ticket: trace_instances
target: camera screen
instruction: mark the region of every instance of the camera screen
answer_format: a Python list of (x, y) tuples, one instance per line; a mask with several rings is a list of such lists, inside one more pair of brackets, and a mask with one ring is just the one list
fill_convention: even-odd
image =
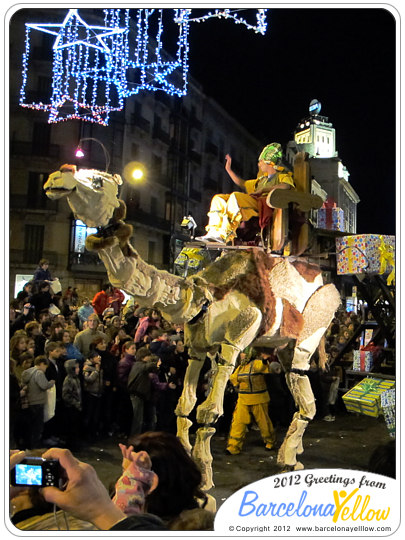
[(42, 486), (42, 469), (41, 465), (18, 464), (15, 468), (15, 475), (16, 485), (25, 485)]

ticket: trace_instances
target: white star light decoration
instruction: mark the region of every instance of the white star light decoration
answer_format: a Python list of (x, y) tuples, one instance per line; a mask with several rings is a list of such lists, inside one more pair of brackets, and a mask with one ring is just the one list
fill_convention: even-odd
[[(189, 51), (188, 38), (190, 22), (203, 22), (210, 18), (221, 18), (230, 19), (258, 33), (264, 34), (266, 30), (266, 9), (256, 9), (256, 25), (250, 24), (239, 15), (239, 10), (219, 9), (191, 18), (192, 9), (136, 9), (136, 31), (130, 27), (129, 10), (104, 9), (104, 26), (91, 25), (80, 16), (77, 9), (70, 9), (62, 23), (26, 24), (26, 45), (23, 61), (22, 86), (20, 92), (20, 106), (49, 112), (49, 123), (78, 119), (108, 126), (110, 112), (123, 110), (124, 99), (143, 90), (155, 91), (162, 90), (171, 95), (184, 96), (187, 92), (188, 56)], [(31, 50), (30, 39), (32, 29), (57, 36), (53, 45), (52, 82), (52, 95), (29, 102), (32, 88), (36, 88), (36, 82), (30, 80), (29, 63)], [(173, 23), (178, 35), (175, 52), (163, 49), (163, 30)]]

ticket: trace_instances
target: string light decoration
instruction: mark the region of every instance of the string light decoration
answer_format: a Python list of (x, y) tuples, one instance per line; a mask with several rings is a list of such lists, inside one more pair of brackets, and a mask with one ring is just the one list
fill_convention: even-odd
[[(25, 51), (23, 55), (22, 85), (20, 92), (20, 106), (49, 112), (49, 123), (78, 119), (107, 126), (111, 112), (123, 110), (124, 99), (141, 91), (163, 91), (170, 95), (183, 96), (187, 93), (189, 46), (188, 41), (190, 22), (204, 22), (210, 18), (229, 19), (263, 35), (266, 30), (266, 9), (256, 9), (256, 25), (251, 24), (239, 15), (240, 10), (220, 9), (192, 18), (192, 9), (138, 9), (131, 20), (129, 9), (104, 9), (104, 26), (91, 25), (80, 16), (77, 9), (70, 9), (62, 23), (26, 24)], [(31, 89), (36, 87), (36, 82), (30, 79), (29, 64), (31, 53), (31, 34), (33, 30), (56, 36), (52, 49), (51, 95), (30, 101)], [(165, 39), (176, 35), (177, 39), (174, 52)]]
[(212, 18), (224, 19), (228, 19), (232, 20), (237, 24), (241, 24), (245, 26), (250, 30), (252, 30), (256, 33), (260, 33), (262, 35), (266, 34), (267, 26), (266, 15), (267, 9), (256, 9), (256, 24), (252, 24), (247, 22), (244, 18), (240, 16), (240, 11), (244, 11), (246, 10), (236, 9), (235, 10), (229, 9), (217, 9), (213, 12), (208, 12), (207, 14), (197, 17), (189, 18), (189, 22), (204, 22)]
[[(76, 9), (70, 9), (62, 24), (26, 24), (26, 49), (23, 58), (23, 84), (21, 89), (20, 102), (22, 106), (49, 111), (49, 123), (73, 119), (80, 119), (108, 126), (109, 115), (111, 111), (120, 111), (123, 107), (122, 80), (125, 75), (127, 60), (125, 53), (125, 35), (128, 31), (127, 27), (119, 28), (117, 10), (105, 10), (105, 26), (90, 25), (83, 20)], [(36, 30), (57, 36), (53, 45), (53, 64), (52, 93), (49, 104), (38, 100), (27, 104), (26, 91), (28, 80), (28, 64), (30, 48), (30, 30)]]

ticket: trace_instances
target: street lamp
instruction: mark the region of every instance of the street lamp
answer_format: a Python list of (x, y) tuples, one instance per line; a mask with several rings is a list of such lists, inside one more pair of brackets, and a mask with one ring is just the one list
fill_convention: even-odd
[(141, 162), (135, 161), (131, 161), (124, 167), (123, 171), (123, 175), (125, 179), (128, 183), (133, 185), (138, 183), (144, 180), (146, 176), (147, 171), (145, 166)]
[(94, 141), (98, 143), (99, 143), (103, 150), (105, 159), (105, 172), (108, 172), (109, 165), (110, 163), (110, 159), (109, 154), (103, 143), (99, 140), (95, 138), (91, 137), (85, 137), (87, 138), (82, 138), (80, 139), (77, 147), (75, 152), (75, 156), (78, 158), (82, 158), (86, 155), (85, 154), (82, 147), (82, 142), (87, 141)]

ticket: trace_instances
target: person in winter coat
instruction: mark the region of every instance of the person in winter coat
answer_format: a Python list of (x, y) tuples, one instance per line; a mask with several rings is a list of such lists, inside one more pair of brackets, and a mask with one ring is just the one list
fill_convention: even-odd
[(51, 273), (49, 269), (49, 260), (45, 259), (41, 259), (34, 273), (33, 280), (34, 282), (43, 281), (48, 281), (48, 282), (52, 281), (52, 277)]
[(163, 361), (157, 356), (151, 356), (149, 360), (151, 362), (157, 362), (157, 369), (158, 370), (149, 372), (149, 377), (151, 381), (152, 389), (150, 400), (144, 402), (144, 416), (142, 432), (151, 431), (155, 431), (158, 419), (158, 413), (162, 411), (163, 407), (167, 407), (170, 415), (170, 408), (169, 403), (164, 400), (168, 391), (173, 391), (176, 389), (176, 385), (173, 379), (165, 380), (161, 381), (157, 372), (161, 367)]
[(66, 349), (65, 356), (66, 360), (69, 359), (74, 359), (78, 362), (80, 367), (82, 367), (84, 363), (84, 358), (82, 354), (77, 347), (73, 346), (71, 332), (65, 328), (62, 335), (62, 343)]
[(32, 295), (30, 301), (30, 305), (34, 306), (35, 310), (35, 318), (39, 321), (39, 314), (45, 310), (49, 310), (50, 307), (54, 300), (53, 294), (50, 291), (50, 285), (48, 281), (43, 281), (39, 283), (38, 292)]
[(40, 356), (34, 359), (34, 366), (26, 370), (22, 373), (22, 384), (27, 386), (27, 396), (31, 421), (30, 424), (30, 445), (31, 449), (40, 448), (41, 446), (42, 435), (44, 426), (44, 408), (47, 397), (47, 390), (51, 388), (55, 385), (55, 380), (48, 380), (45, 374), (48, 364), (46, 356)]
[(123, 346), (123, 355), (117, 366), (117, 390), (118, 394), (117, 413), (117, 422), (119, 426), (120, 433), (128, 437), (130, 431), (133, 413), (132, 412), (132, 406), (127, 386), (129, 373), (135, 362), (135, 353), (136, 347), (133, 341), (126, 341)]
[(79, 321), (79, 325), (80, 329), (83, 329), (83, 323), (88, 320), (88, 317), (93, 314), (96, 313), (88, 298), (84, 298), (81, 306), (78, 308), (77, 313)]
[(10, 338), (19, 330), (23, 330), (27, 324), (35, 320), (34, 313), (34, 307), (28, 302), (23, 305), (22, 312), (14, 320), (11, 324), (10, 329)]
[(159, 313), (155, 310), (149, 310), (146, 317), (142, 317), (139, 321), (138, 326), (136, 330), (134, 339), (135, 343), (139, 344), (143, 339), (146, 335), (148, 331), (151, 327), (161, 327), (161, 319)]
[(153, 372), (156, 372), (158, 368), (158, 357), (144, 356), (141, 361), (135, 362), (131, 369), (128, 378), (128, 388), (133, 410), (133, 415), (130, 436), (142, 433), (144, 421), (145, 404), (152, 401), (152, 380), (149, 375)]
[(102, 431), (104, 435), (112, 436), (114, 418), (113, 417), (113, 411), (115, 410), (115, 406), (117, 391), (117, 360), (107, 349), (107, 341), (101, 337), (97, 337), (92, 344), (92, 350), (99, 352), (101, 359), (101, 367), (103, 374), (103, 388), (101, 408)]
[(80, 427), (81, 425), (82, 398), (81, 384), (79, 378), (80, 366), (77, 360), (73, 358), (65, 361), (64, 365), (66, 373), (67, 374), (63, 382), (62, 393), (62, 397), (64, 405), (66, 432), (66, 447), (72, 450), (77, 450), (81, 431)]
[(97, 314), (94, 313), (89, 316), (87, 321), (88, 325), (86, 329), (81, 331), (76, 334), (73, 343), (76, 348), (81, 352), (84, 357), (88, 356), (90, 349), (92, 343), (96, 337), (102, 337), (107, 340), (107, 337), (105, 333), (98, 330), (99, 322), (100, 322)]
[(103, 313), (106, 308), (110, 306), (110, 297), (113, 293), (113, 289), (111, 285), (107, 283), (103, 286), (102, 290), (95, 294), (92, 300), (92, 305), (95, 311), (102, 320)]
[(98, 351), (95, 350), (90, 352), (87, 360), (85, 361), (83, 369), (83, 381), (85, 397), (84, 406), (84, 425), (86, 433), (90, 440), (95, 439), (98, 433), (100, 421), (101, 403), (101, 399), (103, 388), (103, 373), (101, 367), (101, 357)]

